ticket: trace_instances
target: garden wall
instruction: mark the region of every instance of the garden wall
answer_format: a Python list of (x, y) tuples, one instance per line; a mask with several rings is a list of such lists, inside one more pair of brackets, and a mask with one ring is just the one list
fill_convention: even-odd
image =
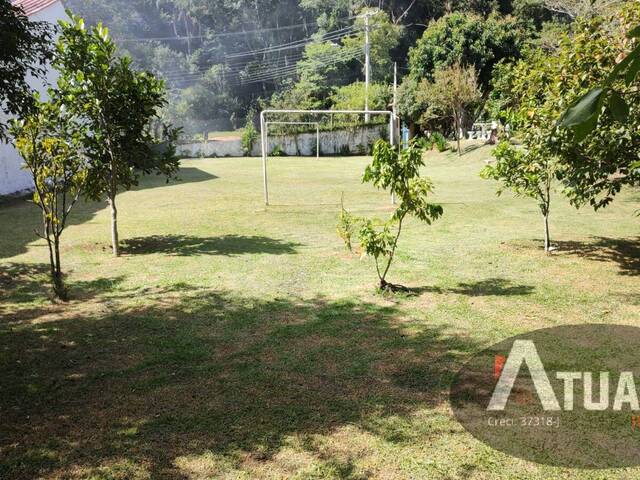
[[(349, 129), (334, 131), (320, 132), (320, 151), (322, 155), (364, 155), (370, 153), (371, 147), (379, 138), (388, 139), (388, 127), (384, 125), (375, 125), (365, 128)], [(241, 140), (239, 139), (210, 140), (206, 142), (183, 144), (178, 146), (178, 152), (181, 156), (194, 158), (199, 157), (238, 157), (243, 156)], [(270, 136), (269, 141), (268, 152), (272, 152), (277, 145), (283, 153), (290, 156), (310, 156), (315, 154), (316, 144), (316, 134), (313, 132), (288, 135)], [(252, 156), (261, 156), (259, 136), (253, 146)]]

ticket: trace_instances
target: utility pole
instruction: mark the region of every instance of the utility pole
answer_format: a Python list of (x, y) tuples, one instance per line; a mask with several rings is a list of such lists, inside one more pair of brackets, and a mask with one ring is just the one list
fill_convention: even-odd
[(397, 104), (397, 62), (394, 62), (394, 72), (393, 95), (392, 114), (394, 125), (394, 139), (399, 140), (399, 135), (397, 136), (399, 128), (398, 127)]
[[(365, 112), (369, 111), (369, 107), (368, 96), (369, 92), (370, 72), (370, 42), (369, 38), (370, 26), (369, 20), (372, 15), (378, 12), (366, 11), (363, 16), (364, 16), (365, 38)], [(365, 123), (368, 123), (370, 119), (370, 113), (365, 113)]]

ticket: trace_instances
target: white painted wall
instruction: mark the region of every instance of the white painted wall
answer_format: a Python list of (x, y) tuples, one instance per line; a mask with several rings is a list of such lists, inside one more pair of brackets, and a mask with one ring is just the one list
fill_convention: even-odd
[[(15, 149), (10, 145), (0, 143), (0, 195), (4, 195), (15, 194), (31, 190), (33, 185), (29, 172), (23, 169), (23, 160)], [(46, 21), (56, 25), (57, 20), (67, 18), (62, 3), (59, 1), (38, 12), (29, 18), (30, 20), (37, 21)], [(32, 87), (42, 93), (46, 92), (47, 87), (39, 80), (31, 79), (29, 82)], [(51, 85), (55, 84), (57, 77), (57, 72), (50, 68), (47, 75), (47, 82)]]
[[(384, 125), (376, 125), (366, 128), (359, 128), (355, 130), (345, 130), (320, 132), (320, 150), (322, 155), (334, 155), (339, 154), (347, 148), (351, 154), (369, 154), (369, 147), (377, 140), (381, 138), (388, 140), (388, 127)], [(237, 140), (213, 141), (189, 144), (179, 145), (177, 150), (180, 155), (193, 158), (202, 157), (239, 157), (243, 155), (241, 141)], [(269, 145), (268, 152), (270, 153), (277, 144), (287, 156), (311, 156), (316, 146), (316, 132), (295, 135), (269, 136), (268, 141)], [(259, 137), (254, 144), (252, 156), (261, 156)]]

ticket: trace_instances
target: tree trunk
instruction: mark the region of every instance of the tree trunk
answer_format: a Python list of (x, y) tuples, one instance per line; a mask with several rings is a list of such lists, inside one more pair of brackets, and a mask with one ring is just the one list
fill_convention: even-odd
[(385, 280), (394, 257), (397, 246), (398, 241), (402, 230), (404, 215), (399, 218), (398, 229), (391, 251), (386, 267), (381, 276), (379, 272), (378, 274), (380, 279), (380, 285), (381, 289), (385, 289), (389, 283)]
[(545, 252), (549, 253), (550, 251), (550, 245), (549, 224), (549, 213), (547, 212), (544, 216), (544, 246)]
[(455, 121), (455, 135), (457, 142), (457, 147), (458, 155), (461, 156), (462, 154), (461, 148), (460, 129), (460, 119), (457, 113), (454, 115)]
[(112, 247), (113, 255), (117, 257), (120, 253), (119, 248), (118, 229), (117, 224), (117, 209), (115, 201), (115, 192), (112, 192), (109, 197), (108, 202), (110, 207), (111, 217), (111, 231)]
[(409, 121), (409, 135), (410, 139), (412, 139), (416, 136), (417, 132), (417, 125), (415, 122), (411, 121)]
[(548, 175), (545, 187), (545, 201), (543, 214), (544, 216), (544, 226), (545, 230), (544, 243), (545, 252), (549, 253), (551, 245), (550, 245), (549, 222), (550, 209), (551, 195), (551, 175)]
[(60, 249), (59, 247), (60, 243), (59, 239), (59, 235), (54, 233), (54, 237), (53, 242), (55, 263), (54, 274), (53, 273), (54, 290), (59, 299), (63, 301), (67, 301), (68, 299), (67, 290), (64, 284), (61, 268), (60, 253)]

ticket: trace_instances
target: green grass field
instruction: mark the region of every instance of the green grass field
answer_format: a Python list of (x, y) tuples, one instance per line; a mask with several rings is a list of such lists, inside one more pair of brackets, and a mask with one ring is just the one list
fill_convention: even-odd
[(80, 204), (63, 239), (63, 264), (73, 299), (69, 304), (52, 304), (46, 280), (46, 247), (33, 233), (39, 222), (38, 210), (23, 200), (0, 205), (0, 479), (59, 478), (124, 479), (286, 478), (305, 479), (349, 479), (640, 478), (640, 470), (580, 471), (539, 465), (502, 454), (473, 438), (455, 421), (448, 404), (448, 387), (455, 372), (475, 351), (517, 333), (560, 324), (601, 323), (640, 325), (640, 281), (639, 191), (626, 191), (605, 211), (576, 210), (558, 195), (552, 206), (552, 237), (558, 249), (548, 256), (542, 250), (542, 222), (534, 201), (494, 195), (496, 185), (477, 176), (491, 150), (481, 147), (460, 158), (452, 154), (429, 154), (425, 173), (433, 178), (445, 216), (431, 227), (409, 221), (388, 280), (412, 287), (413, 295), (378, 295), (373, 260), (347, 253), (335, 231), (342, 191), (347, 209), (362, 214), (389, 215), (390, 198), (358, 180), (368, 158), (277, 158), (270, 161), (271, 207), (263, 207), (260, 159), (184, 160), (180, 181), (166, 185), (159, 177), (147, 178), (138, 189), (119, 195), (120, 227), (124, 254), (118, 259), (110, 256), (108, 213), (104, 204)]

